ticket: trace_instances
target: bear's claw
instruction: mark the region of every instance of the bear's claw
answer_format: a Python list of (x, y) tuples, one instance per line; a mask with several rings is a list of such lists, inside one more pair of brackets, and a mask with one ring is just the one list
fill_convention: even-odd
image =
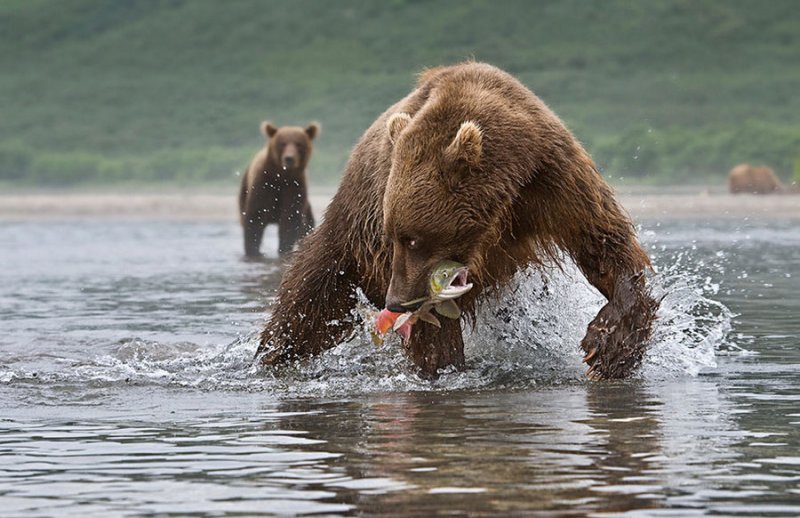
[(603, 379), (622, 378), (628, 375), (640, 362), (644, 354), (651, 332), (658, 304), (647, 291), (638, 287), (635, 282), (640, 278), (634, 277), (632, 282), (628, 281), (618, 286), (617, 296), (607, 303), (589, 325), (581, 346), (586, 353), (583, 360), (590, 366), (585, 375), (592, 380)]

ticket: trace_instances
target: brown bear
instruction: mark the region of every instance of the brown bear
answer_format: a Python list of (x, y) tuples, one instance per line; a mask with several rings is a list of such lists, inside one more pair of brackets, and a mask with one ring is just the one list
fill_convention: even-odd
[(772, 169), (766, 166), (754, 166), (744, 163), (736, 166), (729, 172), (728, 183), (730, 193), (735, 194), (743, 193), (754, 194), (766, 194), (788, 192), (776, 175)]
[(307, 193), (307, 175), (306, 170), (312, 151), (312, 142), (319, 131), (319, 124), (313, 123), (304, 129), (299, 127), (285, 127), (279, 128), (268, 122), (262, 122), (261, 131), (266, 140), (266, 145), (254, 157), (242, 178), (239, 197), (240, 222), (243, 228), (245, 255), (250, 256), (259, 256), (264, 230), (267, 224), (274, 223), (279, 224), (279, 254), (284, 255), (291, 251), (297, 241), (309, 233), (314, 228), (314, 220)]
[[(556, 265), (568, 255), (608, 301), (588, 327), (582, 345), (591, 378), (617, 378), (629, 374), (643, 356), (658, 306), (646, 285), (646, 272), (651, 268), (649, 258), (638, 243), (632, 222), (617, 202), (586, 151), (551, 110), (514, 77), (488, 64), (472, 62), (429, 70), (420, 75), (417, 88), (382, 114), (368, 129), (352, 152), (341, 184), (326, 213), (325, 222), (301, 243), (281, 282), (271, 316), (262, 333), (258, 354), (264, 364), (276, 364), (316, 354), (336, 345), (353, 330), (354, 291), (358, 288), (377, 306), (397, 310), (399, 303), (425, 296), (431, 267), (444, 258), (468, 265), (473, 289), (459, 300), (468, 322), (474, 323), (476, 304), (507, 284), (518, 270), (531, 265)], [(444, 319), (440, 328), (422, 322), (414, 326), (404, 348), (423, 375), (432, 376), (445, 366), (464, 367), (461, 321)]]

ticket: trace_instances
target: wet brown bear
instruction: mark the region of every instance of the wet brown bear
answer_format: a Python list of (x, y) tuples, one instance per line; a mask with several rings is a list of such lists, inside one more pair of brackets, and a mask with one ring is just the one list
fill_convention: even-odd
[(319, 124), (313, 123), (306, 128), (292, 127), (278, 128), (268, 122), (263, 122), (260, 129), (267, 141), (265, 146), (255, 155), (242, 179), (239, 197), (240, 220), (243, 228), (245, 255), (250, 256), (260, 256), (260, 247), (266, 225), (272, 223), (279, 224), (279, 254), (283, 255), (291, 251), (295, 243), (314, 228), (314, 220), (307, 194), (307, 179), (306, 168), (312, 152), (312, 142), (319, 130)]
[(733, 194), (745, 193), (750, 194), (766, 194), (786, 192), (787, 190), (783, 185), (771, 168), (764, 166), (753, 166), (749, 164), (740, 164), (729, 171), (728, 183), (730, 192)]
[[(443, 258), (467, 264), (475, 287), (458, 301), (468, 316), (474, 315), (476, 304), (509, 281), (516, 272), (530, 264), (555, 264), (567, 253), (608, 301), (591, 324), (581, 344), (591, 377), (615, 378), (625, 376), (641, 361), (657, 308), (644, 281), (651, 262), (637, 241), (632, 223), (598, 172), (590, 157), (557, 117), (542, 101), (510, 75), (487, 64), (468, 63), (425, 71), (416, 89), (381, 115), (354, 148), (341, 185), (327, 211), (325, 222), (304, 240), (282, 280), (271, 317), (263, 331), (258, 353), (267, 365), (316, 354), (336, 345), (351, 331), (355, 289), (359, 286), (375, 305), (395, 307), (400, 302), (423, 296), (431, 266)], [(422, 322), (414, 326), (405, 347), (410, 359), (428, 376), (449, 365), (464, 367), (461, 321), (444, 320), (441, 329)]]

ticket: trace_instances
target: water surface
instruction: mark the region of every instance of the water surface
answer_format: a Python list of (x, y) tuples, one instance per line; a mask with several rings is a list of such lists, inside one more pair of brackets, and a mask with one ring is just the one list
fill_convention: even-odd
[(259, 263), (241, 260), (239, 227), (224, 223), (77, 220), (0, 223), (0, 499), (3, 516), (70, 515), (88, 516), (173, 514), (486, 515), (528, 514), (535, 510), (570, 515), (625, 513), (642, 516), (743, 515), (795, 516), (800, 514), (800, 296), (800, 221), (706, 221), (644, 222), (641, 234), (658, 267), (657, 288), (665, 297), (653, 346), (639, 377), (623, 382), (590, 383), (583, 379), (577, 342), (602, 300), (574, 271), (522, 274), (503, 300), (487, 306), (467, 345), (468, 371), (446, 373), (434, 383), (417, 378), (394, 342), (377, 349), (361, 335), (300, 368), (264, 372), (250, 365), (258, 330), (280, 273), (273, 230), (264, 244), (272, 258)]

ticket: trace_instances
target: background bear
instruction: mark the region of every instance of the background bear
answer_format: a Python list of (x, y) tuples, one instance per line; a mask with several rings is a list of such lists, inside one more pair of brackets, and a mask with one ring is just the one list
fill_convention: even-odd
[(787, 190), (771, 168), (764, 166), (753, 166), (749, 164), (739, 164), (729, 171), (728, 181), (729, 191), (733, 194), (745, 193), (748, 194), (767, 194), (785, 192)]
[(242, 179), (239, 197), (240, 220), (244, 231), (244, 247), (246, 256), (259, 256), (265, 225), (272, 223), (279, 224), (279, 254), (283, 255), (291, 251), (295, 243), (314, 228), (314, 220), (307, 193), (307, 175), (306, 170), (312, 151), (312, 142), (319, 130), (319, 124), (313, 123), (306, 128), (292, 127), (278, 128), (268, 122), (263, 122), (260, 129), (266, 140), (266, 146), (255, 155)]
[[(608, 301), (590, 325), (582, 344), (591, 377), (624, 377), (640, 362), (658, 308), (644, 283), (650, 260), (637, 242), (631, 221), (617, 203), (586, 151), (542, 101), (511, 76), (487, 64), (468, 63), (429, 70), (421, 75), (416, 89), (381, 115), (362, 137), (349, 159), (342, 184), (327, 210), (324, 223), (302, 242), (282, 280), (271, 317), (263, 331), (258, 352), (266, 365), (315, 354), (336, 345), (353, 329), (351, 311), (355, 304), (354, 291), (359, 286), (370, 300), (380, 307), (423, 296), (431, 266), (443, 258), (467, 264), (475, 287), (458, 301), (469, 320), (474, 317), (475, 304), (507, 283), (517, 271), (531, 264), (557, 264), (567, 253)], [(433, 375), (444, 366), (465, 364), (460, 320), (444, 320), (441, 329), (425, 323), (416, 324), (404, 348), (423, 374)]]

